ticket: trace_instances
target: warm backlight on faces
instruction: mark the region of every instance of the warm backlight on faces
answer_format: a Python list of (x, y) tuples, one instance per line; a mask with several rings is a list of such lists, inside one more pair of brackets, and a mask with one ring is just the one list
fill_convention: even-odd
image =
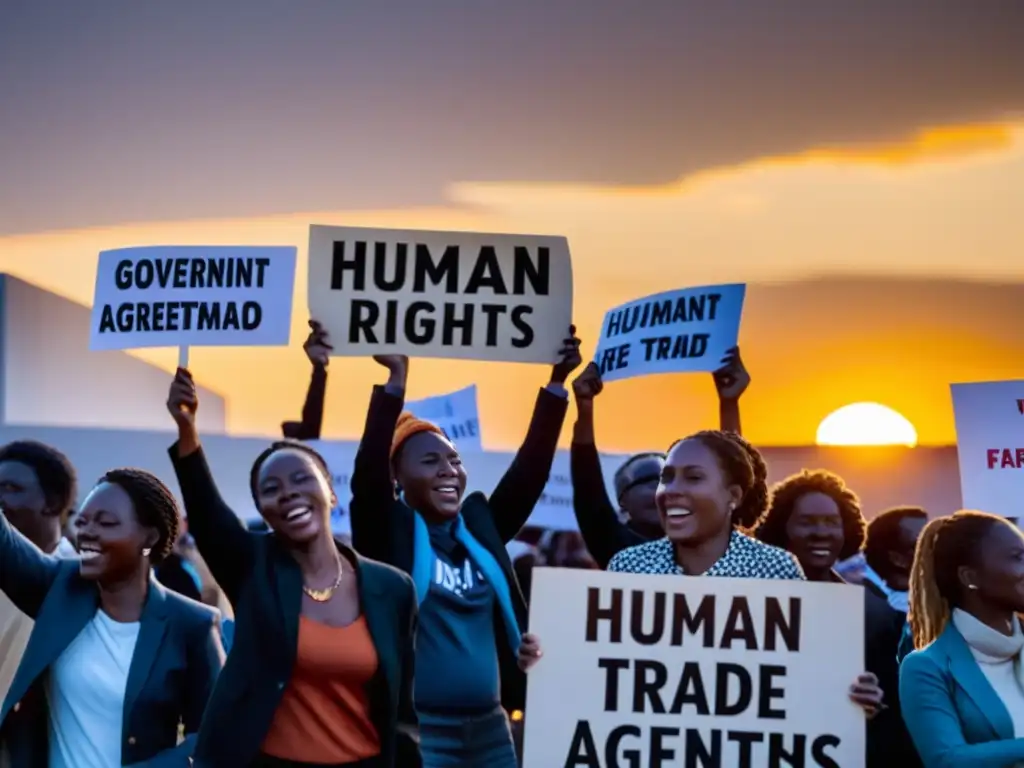
[(829, 446), (876, 446), (893, 445), (913, 447), (917, 444), (917, 432), (912, 423), (898, 412), (886, 406), (876, 403), (864, 402), (847, 405), (828, 415), (820, 424), (817, 431), (816, 441), (818, 445)]

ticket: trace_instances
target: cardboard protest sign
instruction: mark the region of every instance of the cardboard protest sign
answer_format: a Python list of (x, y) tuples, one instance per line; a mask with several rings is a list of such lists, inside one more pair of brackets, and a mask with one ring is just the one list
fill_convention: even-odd
[(857, 586), (799, 581), (641, 575), (557, 568), (534, 568), (529, 627), (540, 640), (545, 654), (530, 672), (528, 680), (523, 767), (647, 765), (767, 766), (802, 765), (828, 768), (865, 765), (865, 719), (862, 710), (848, 698), (848, 688), (863, 668), (863, 589)]
[(272, 346), (289, 344), (296, 257), (295, 247), (257, 246), (155, 246), (103, 251), (99, 258), (91, 323), (90, 349), (101, 350), (178, 346)]
[(559, 237), (314, 226), (310, 227), (308, 303), (311, 315), (323, 324), (334, 342), (334, 355), (406, 354), (411, 356), (550, 364), (556, 362), (572, 318), (572, 272), (567, 240)]
[(446, 436), (462, 451), (483, 451), (478, 408), (477, 389), (475, 384), (453, 392), (406, 403), (405, 408), (418, 418), (430, 421), (440, 427)]
[(732, 284), (670, 291), (642, 298), (609, 310), (604, 319), (595, 357), (604, 381), (610, 381), (657, 373), (706, 372), (717, 370), (726, 351), (736, 346), (745, 292), (745, 284)]
[(1018, 519), (1024, 518), (1024, 380), (953, 384), (951, 390), (954, 408), (963, 507)]

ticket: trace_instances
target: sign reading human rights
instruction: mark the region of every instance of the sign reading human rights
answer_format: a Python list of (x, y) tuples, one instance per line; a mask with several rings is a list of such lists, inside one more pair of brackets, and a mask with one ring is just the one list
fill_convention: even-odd
[(99, 258), (91, 322), (90, 349), (99, 350), (180, 346), (273, 346), (289, 344), (296, 257), (295, 247), (259, 246), (153, 246), (103, 251)]
[(706, 372), (718, 369), (724, 356), (737, 342), (746, 286), (742, 283), (668, 291), (633, 301), (608, 311), (604, 319), (595, 357), (604, 381), (609, 381), (659, 373)]
[(407, 354), (407, 356), (554, 364), (572, 321), (572, 270), (567, 240), (561, 237), (314, 226), (310, 227), (308, 304), (311, 315), (320, 321), (333, 339), (335, 355)]
[(541, 639), (545, 654), (531, 671), (527, 691), (523, 768), (639, 766), (800, 766), (824, 768), (865, 765), (865, 722), (862, 710), (848, 698), (849, 686), (863, 668), (863, 592), (858, 586), (800, 581), (641, 575), (558, 568), (534, 568), (529, 629)]

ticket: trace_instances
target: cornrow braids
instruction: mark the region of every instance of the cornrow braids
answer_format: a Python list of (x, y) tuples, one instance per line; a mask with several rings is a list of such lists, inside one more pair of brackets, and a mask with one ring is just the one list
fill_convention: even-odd
[(150, 560), (153, 565), (159, 564), (170, 554), (178, 538), (180, 527), (180, 517), (178, 505), (171, 491), (153, 474), (145, 470), (137, 468), (119, 468), (108, 471), (99, 481), (118, 485), (125, 491), (131, 500), (138, 520), (143, 526), (156, 529), (159, 535), (158, 542), (151, 548)]
[(730, 482), (739, 486), (743, 495), (741, 500), (732, 514), (732, 525), (745, 530), (754, 529), (768, 507), (767, 466), (760, 452), (743, 437), (735, 433), (718, 430), (704, 430), (675, 442), (672, 447), (684, 440), (698, 440), (715, 454), (723, 471)]
[(975, 566), (980, 562), (983, 541), (995, 525), (1008, 524), (1002, 518), (987, 513), (972, 511), (959, 511), (949, 517), (932, 520), (924, 528), (918, 540), (910, 576), (908, 616), (916, 649), (920, 649), (934, 641), (944, 630), (950, 619), (952, 608), (959, 604), (961, 596), (961, 585), (959, 581), (959, 567)]
[(271, 443), (255, 460), (250, 471), (250, 490), (255, 504), (259, 505), (258, 495), (259, 473), (262, 466), (271, 456), (280, 451), (291, 449), (299, 451), (311, 457), (316, 465), (323, 473), (329, 487), (333, 490), (333, 476), (325, 459), (314, 449), (306, 443), (291, 439), (284, 439)]
[(847, 486), (841, 477), (827, 470), (804, 470), (786, 478), (775, 485), (770, 492), (771, 501), (767, 512), (757, 528), (757, 539), (784, 549), (788, 548), (787, 524), (798, 500), (807, 494), (820, 493), (832, 499), (838, 507), (842, 522), (844, 542), (838, 559), (845, 560), (861, 550), (865, 539), (866, 522), (862, 513), (858, 496)]

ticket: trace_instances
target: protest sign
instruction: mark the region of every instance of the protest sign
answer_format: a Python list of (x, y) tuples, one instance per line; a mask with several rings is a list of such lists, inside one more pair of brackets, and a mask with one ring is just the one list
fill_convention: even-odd
[(173, 346), (272, 346), (289, 344), (296, 255), (295, 247), (257, 246), (156, 246), (103, 251), (99, 258), (91, 323), (90, 349), (105, 350)]
[(1024, 518), (1024, 380), (954, 384), (951, 388), (954, 410), (963, 507), (1013, 518)]
[(549, 364), (556, 362), (572, 319), (572, 272), (567, 240), (559, 237), (314, 226), (310, 227), (308, 303), (311, 315), (321, 323), (335, 342), (334, 355), (406, 354), (410, 356)]
[[(572, 503), (573, 498), (569, 464), (569, 451), (559, 450), (555, 458), (548, 482), (528, 521), (528, 525), (571, 531), (578, 530)], [(356, 442), (320, 440), (308, 443), (324, 457), (331, 472), (338, 505), (332, 512), (332, 528), (336, 534), (349, 535), (351, 530), (349, 516), (351, 475), (357, 446)], [(511, 464), (514, 454), (510, 452), (488, 451), (460, 451), (468, 476), (466, 494), (477, 490), (489, 496)], [(615, 498), (611, 483), (614, 471), (625, 458), (618, 456), (601, 456), (604, 477), (611, 500)]]
[(476, 386), (472, 385), (457, 391), (406, 403), (405, 408), (416, 417), (436, 424), (460, 451), (483, 451), (480, 427)]
[(818, 766), (825, 768), (865, 765), (865, 721), (863, 711), (848, 698), (849, 686), (863, 668), (863, 590), (858, 586), (800, 581), (641, 575), (569, 569), (534, 568), (529, 627), (539, 638), (545, 653), (529, 674), (526, 710), (523, 768), (562, 766)]
[(606, 313), (594, 358), (600, 369), (604, 382), (658, 373), (704, 372), (717, 370), (726, 351), (736, 346), (745, 292), (745, 284), (731, 284), (670, 291), (642, 298), (617, 307)]

